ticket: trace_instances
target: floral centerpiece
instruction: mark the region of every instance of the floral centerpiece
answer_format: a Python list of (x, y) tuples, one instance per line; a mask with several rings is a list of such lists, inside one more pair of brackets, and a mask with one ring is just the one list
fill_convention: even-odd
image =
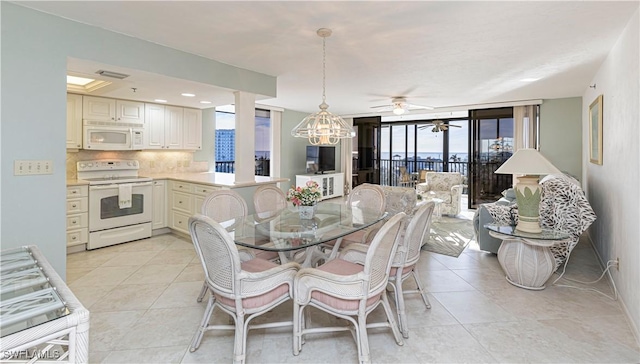
[(306, 185), (303, 187), (296, 187), (292, 186), (288, 191), (287, 196), (287, 201), (292, 202), (294, 206), (312, 206), (316, 204), (321, 198), (321, 194), (317, 182), (311, 180), (306, 182)]

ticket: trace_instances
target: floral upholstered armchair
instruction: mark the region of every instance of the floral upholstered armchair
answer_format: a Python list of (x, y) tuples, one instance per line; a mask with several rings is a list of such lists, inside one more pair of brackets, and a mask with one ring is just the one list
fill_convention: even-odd
[(440, 207), (441, 214), (451, 215), (455, 216), (461, 212), (462, 198), (462, 193), (464, 188), (463, 179), (463, 175), (457, 172), (426, 172), (426, 182), (417, 185), (416, 190), (424, 199), (429, 200), (436, 198), (443, 201)]

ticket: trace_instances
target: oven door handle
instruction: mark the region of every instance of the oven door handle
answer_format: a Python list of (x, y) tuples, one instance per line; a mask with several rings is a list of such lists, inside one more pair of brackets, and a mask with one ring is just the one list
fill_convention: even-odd
[[(112, 185), (100, 186), (90, 186), (89, 189), (92, 190), (104, 190), (117, 188), (118, 184), (110, 184)], [(132, 187), (136, 187), (151, 186), (153, 182), (141, 182), (139, 183), (134, 183), (133, 182)]]

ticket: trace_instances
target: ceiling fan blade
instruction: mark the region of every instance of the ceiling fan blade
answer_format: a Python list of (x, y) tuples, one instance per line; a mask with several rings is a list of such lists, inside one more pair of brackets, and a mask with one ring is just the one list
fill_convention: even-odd
[(392, 108), (392, 105), (379, 105), (378, 106), (374, 106), (370, 107), (373, 109), (380, 108), (390, 108), (388, 109)]
[(452, 124), (448, 124), (448, 127), (453, 127), (460, 128), (463, 126)]
[(433, 110), (434, 108), (434, 107), (422, 105), (411, 104), (407, 104), (407, 107), (411, 109), (418, 109)]

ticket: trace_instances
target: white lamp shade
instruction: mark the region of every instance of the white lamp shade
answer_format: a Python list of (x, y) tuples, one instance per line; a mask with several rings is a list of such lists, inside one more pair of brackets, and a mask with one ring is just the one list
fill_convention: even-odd
[(544, 175), (558, 173), (562, 173), (540, 153), (536, 149), (526, 148), (524, 149), (520, 149), (514, 154), (494, 172), (498, 174), (517, 174), (540, 175)]

